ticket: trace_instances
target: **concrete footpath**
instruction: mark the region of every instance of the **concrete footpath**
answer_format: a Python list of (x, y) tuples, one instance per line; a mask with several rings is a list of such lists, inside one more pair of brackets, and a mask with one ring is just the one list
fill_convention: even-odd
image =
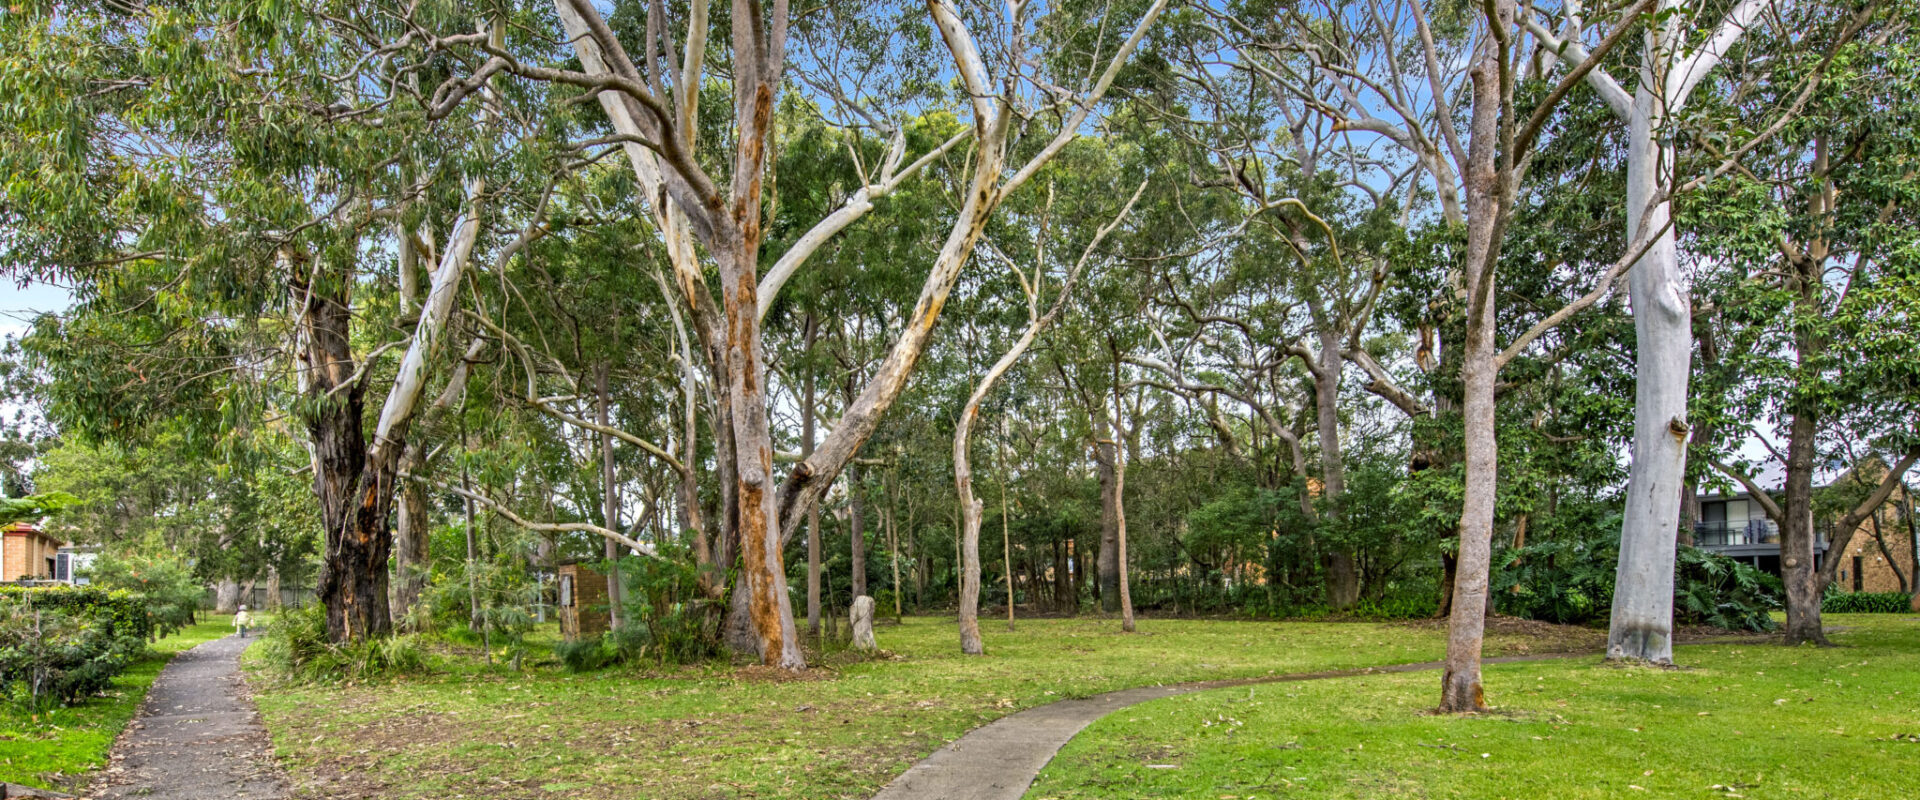
[[(874, 800), (1019, 800), (1058, 751), (1084, 728), (1111, 712), (1144, 702), (1210, 689), (1380, 674), (1439, 670), (1442, 662), (1423, 662), (1348, 670), (1288, 674), (1236, 680), (1209, 681), (1127, 689), (1080, 699), (1066, 700), (1018, 712), (971, 731), (908, 769), (874, 796)], [(1569, 653), (1484, 659), (1483, 665), (1596, 656), (1592, 653)]]
[(140, 797), (144, 800), (180, 800), (214, 798), (237, 800), (279, 800), (286, 796), (286, 779), (272, 758), (270, 741), (250, 700), (238, 668), (239, 654), (256, 639), (231, 636), (199, 645), (176, 656), (161, 672), (132, 722), (115, 743), (106, 766), (85, 796), (105, 800)]

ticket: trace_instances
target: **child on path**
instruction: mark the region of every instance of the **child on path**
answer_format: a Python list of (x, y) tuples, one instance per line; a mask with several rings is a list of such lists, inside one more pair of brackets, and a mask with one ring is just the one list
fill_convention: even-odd
[(243, 638), (248, 637), (248, 628), (254, 625), (253, 617), (249, 612), (247, 606), (241, 604), (233, 620), (233, 625), (238, 629), (239, 635)]

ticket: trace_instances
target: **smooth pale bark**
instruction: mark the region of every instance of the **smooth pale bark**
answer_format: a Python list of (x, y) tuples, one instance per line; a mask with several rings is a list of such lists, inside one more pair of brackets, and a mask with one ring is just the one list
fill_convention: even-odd
[(852, 645), (858, 650), (868, 652), (878, 649), (873, 627), (875, 612), (875, 603), (873, 597), (862, 595), (855, 597), (850, 606), (850, 622)]
[[(1465, 177), (1468, 223), (1465, 272), (1468, 317), (1461, 365), (1465, 456), (1464, 494), (1439, 711), (1446, 712), (1473, 712), (1486, 707), (1481, 678), (1481, 662), (1488, 591), (1497, 476), (1497, 445), (1495, 435), (1495, 387), (1497, 368), (1494, 269), (1497, 258), (1497, 216), (1503, 199), (1497, 170), (1501, 104), (1501, 50), (1487, 37), (1478, 44), (1470, 71), (1472, 97), (1469, 152)], [(1500, 1), (1497, 16), (1486, 23), (1504, 26), (1511, 20), (1512, 4)]]
[[(960, 71), (974, 105), (974, 183), (898, 342), (813, 456), (802, 461), (775, 492), (759, 329), (759, 293), (755, 279), (761, 235), (761, 199), (774, 100), (784, 65), (788, 17), (785, 4), (776, 4), (769, 20), (760, 4), (743, 0), (731, 9), (735, 133), (730, 188), (724, 197), (691, 155), (693, 92), (684, 92), (671, 116), (588, 0), (555, 0), (556, 10), (586, 72), (582, 75), (510, 64), (510, 69), (534, 77), (593, 87), (618, 132), (633, 139), (624, 146), (646, 196), (662, 213), (677, 205), (719, 268), (725, 311), (702, 325), (717, 375), (715, 393), (726, 395), (716, 429), (725, 431), (720, 445), (731, 450), (728, 503), (728, 525), (742, 558), (740, 607), (750, 613), (758, 650), (767, 664), (801, 667), (780, 562), (781, 546), (799, 529), (800, 512), (812, 507), (866, 440), (903, 388), (953, 285), (995, 206), (1081, 133), (1082, 124), (1166, 4), (1157, 0), (1087, 93), (1066, 116), (1059, 133), (1010, 178), (1002, 175), (1011, 98), (997, 104), (986, 80), (986, 66), (956, 10), (942, 0), (931, 0), (927, 6)], [(696, 51), (704, 51), (704, 23), (690, 24), (684, 66), (676, 84), (701, 86)], [(697, 317), (702, 315), (698, 272), (675, 259), (676, 275)], [(653, 67), (654, 41), (648, 41), (646, 64)], [(695, 2), (693, 17), (702, 18), (706, 4)]]
[(1672, 607), (1677, 524), (1684, 481), (1689, 429), (1686, 419), (1692, 338), (1690, 306), (1679, 268), (1676, 241), (1669, 222), (1671, 206), (1664, 196), (1668, 182), (1663, 171), (1671, 168), (1675, 148), (1656, 138), (1665, 127), (1652, 86), (1636, 92), (1633, 118), (1629, 120), (1627, 226), (1630, 236), (1644, 228), (1660, 231), (1650, 248), (1628, 274), (1637, 345), (1634, 438), (1607, 652), (1608, 658), (1666, 664), (1672, 661)]
[(224, 577), (215, 583), (215, 612), (222, 614), (234, 614), (239, 604), (240, 592), (240, 583), (232, 577)]
[[(1136, 630), (1134, 608), (1131, 599), (1124, 494), (1126, 471), (1129, 458), (1125, 453), (1118, 453), (1114, 471), (1114, 496), (1115, 530), (1118, 596), (1123, 632), (1132, 633)], [(1116, 400), (1116, 414), (1119, 407)]]
[(351, 270), (337, 270), (322, 277), (318, 287), (309, 282), (302, 261), (283, 251), (295, 297), (302, 298), (296, 323), (302, 345), (298, 372), (301, 388), (316, 410), (306, 417), (316, 492), (325, 534), (325, 546), (317, 593), (327, 612), (329, 638), (338, 643), (386, 635), (391, 629), (387, 572), (393, 535), (388, 526), (406, 436), (428, 377), (428, 366), (437, 355), (479, 232), (483, 183), (476, 179), (467, 181), (467, 207), (431, 280), (431, 287), (369, 442), (363, 429), (364, 387), (355, 368), (351, 340), (352, 309), (348, 286), (353, 278)]
[(928, 9), (972, 102), (974, 151), (971, 181), (959, 214), (928, 275), (902, 335), (814, 456), (797, 465), (781, 488), (782, 510), (813, 505), (879, 424), (880, 419), (905, 388), (906, 379), (931, 338), (932, 326), (993, 212), (1008, 195), (1021, 187), (1082, 133), (1087, 119), (1165, 8), (1167, 0), (1154, 0), (1087, 89), (1067, 104), (1058, 130), (1032, 157), (1005, 175), (1009, 133), (1019, 112), (1013, 100), (994, 91), (988, 67), (955, 7), (947, 0), (927, 0)]
[[(807, 563), (806, 630), (810, 636), (819, 637), (821, 633), (821, 618), (822, 548), (819, 509), (815, 507), (807, 511)], [(812, 452), (815, 442), (815, 422), (816, 386), (814, 368), (809, 364), (803, 377), (801, 418), (802, 422), (801, 451), (803, 459)], [(810, 314), (805, 321), (805, 341), (807, 349), (811, 350), (817, 329), (814, 318)]]
[[(426, 483), (418, 479), (401, 481), (396, 510), (397, 523), (394, 544), (394, 577), (391, 587), (390, 614), (396, 629), (401, 626), (423, 595), (431, 573), (431, 555), (430, 540), (432, 517), (427, 504)], [(475, 363), (489, 344), (484, 337), (474, 336), (460, 359), (455, 365), (447, 384), (427, 410), (432, 415), (441, 414), (465, 396), (465, 388)], [(419, 474), (426, 457), (425, 448), (418, 442), (410, 438), (403, 450), (400, 466), (400, 477), (411, 477)]]
[[(426, 488), (420, 481), (405, 481), (399, 486), (395, 510), (394, 573), (390, 589), (390, 615), (396, 629), (404, 627), (406, 616), (419, 601), (431, 570), (430, 549), (431, 518), (427, 506)], [(417, 473), (422, 465), (423, 454), (418, 443), (410, 442), (403, 453), (400, 467), (403, 473)]]
[(1676, 240), (1670, 224), (1671, 174), (1677, 154), (1666, 122), (1682, 109), (1690, 93), (1754, 22), (1764, 5), (1763, 0), (1741, 0), (1694, 53), (1680, 54), (1680, 3), (1662, 0), (1655, 5), (1656, 21), (1647, 27), (1638, 83), (1631, 97), (1603, 70), (1586, 63), (1589, 57), (1579, 46), (1579, 19), (1570, 19), (1568, 42), (1561, 43), (1528, 15), (1527, 26), (1555, 52), (1566, 56), (1576, 68), (1587, 68), (1584, 79), (1628, 128), (1627, 239), (1634, 242), (1647, 230), (1656, 237), (1628, 274), (1636, 334), (1636, 386), (1634, 438), (1607, 652), (1608, 659), (1671, 664), (1672, 594), (1675, 552), (1689, 435), (1686, 413), (1692, 339), (1689, 293), (1680, 273)]
[[(612, 436), (602, 430), (598, 436), (601, 454), (602, 512), (604, 526), (611, 530), (621, 530)], [(610, 624), (614, 630), (619, 630), (625, 621), (625, 601), (618, 560), (622, 555), (619, 545), (610, 538), (603, 541), (604, 556), (610, 563), (605, 579), (610, 610)], [(604, 428), (610, 425), (610, 398), (608, 370), (603, 364), (597, 372), (597, 408), (598, 422)]]
[[(1316, 303), (1315, 317), (1319, 340), (1318, 363), (1311, 371), (1315, 389), (1316, 425), (1321, 463), (1322, 497), (1325, 508), (1324, 520), (1336, 523), (1341, 517), (1344, 494), (1344, 460), (1339, 427), (1338, 393), (1344, 365), (1338, 334), (1324, 318)], [(1361, 588), (1354, 552), (1336, 545), (1326, 552), (1327, 590), (1329, 605), (1336, 610), (1347, 610), (1358, 602)]]
[[(984, 504), (973, 492), (970, 450), (970, 437), (982, 403), (1000, 379), (1024, 354), (1038, 337), (1064, 310), (1085, 267), (1098, 247), (1129, 213), (1146, 187), (1143, 182), (1113, 220), (1100, 228), (1071, 268), (1047, 312), (1043, 315), (1038, 313), (1038, 297), (1043, 277), (1042, 266), (1036, 265), (1032, 279), (1018, 275), (1026, 297), (1029, 322), (1017, 340), (987, 371), (968, 398), (957, 423), (953, 447), (953, 457), (962, 528), (961, 536), (962, 564), (960, 595), (959, 624), (962, 653), (978, 655), (984, 652), (978, 625), (978, 603), (980, 592), (979, 536)], [(1013, 596), (1009, 553), (1007, 556), (1009, 623), (1011, 629)], [(1005, 494), (1003, 477), (1003, 547), (1008, 536), (1005, 519)], [(1131, 610), (1129, 605), (1127, 627), (1131, 631)]]
[(1007, 604), (1007, 624), (1009, 633), (1015, 631), (1015, 591), (1011, 555), (1010, 532), (1010, 512), (1003, 465), (1003, 476), (1000, 482), (1002, 505), (1003, 551), (1003, 568), (1006, 582)]

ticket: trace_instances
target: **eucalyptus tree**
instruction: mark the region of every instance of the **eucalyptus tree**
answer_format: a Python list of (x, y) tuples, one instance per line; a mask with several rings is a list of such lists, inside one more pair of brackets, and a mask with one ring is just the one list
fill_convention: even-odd
[[(1652, 241), (1645, 224), (1629, 241), (1626, 256), (1605, 271), (1594, 289), (1535, 323), (1504, 348), (1497, 346), (1499, 260), (1518, 191), (1548, 120), (1585, 73), (1577, 70), (1552, 82), (1530, 69), (1536, 55), (1515, 2), (1494, 2), (1471, 10), (1409, 3), (1372, 7), (1366, 15), (1349, 15), (1337, 7), (1303, 9), (1291, 16), (1301, 41), (1289, 51), (1303, 53), (1310, 68), (1298, 71), (1279, 58), (1270, 61), (1277, 74), (1332, 83), (1338, 102), (1321, 103), (1315, 110), (1334, 117), (1340, 128), (1373, 133), (1410, 153), (1428, 178), (1413, 185), (1429, 187), (1439, 199), (1441, 219), (1452, 227), (1464, 226), (1457, 270), (1445, 283), (1464, 309), (1463, 340), (1440, 349), (1442, 373), (1452, 374), (1444, 360), (1450, 353), (1458, 357), (1465, 468), (1457, 564), (1452, 583), (1448, 649), (1440, 709), (1466, 712), (1484, 707), (1480, 670), (1497, 488), (1497, 376), (1503, 365), (1524, 354), (1541, 335), (1607, 295), (1613, 282)], [(1590, 59), (1605, 59), (1630, 29), (1623, 23), (1594, 46)], [(1627, 10), (1629, 19), (1647, 8), (1644, 2)], [(1530, 103), (1520, 103), (1521, 85), (1528, 86)]]
[[(1771, 5), (1765, 0), (1741, 0), (1723, 15), (1716, 9), (1691, 10), (1678, 0), (1654, 2), (1651, 21), (1644, 24), (1643, 46), (1631, 93), (1585, 51), (1587, 9), (1581, 3), (1563, 3), (1558, 26), (1542, 21), (1531, 9), (1522, 19), (1550, 53), (1549, 60), (1565, 59), (1570, 75), (1580, 75), (1629, 130), (1627, 141), (1626, 226), (1632, 239), (1649, 230), (1653, 240), (1628, 272), (1638, 345), (1634, 441), (1607, 657), (1670, 664), (1674, 549), (1688, 439), (1687, 406), (1692, 314), (1681, 272), (1671, 209), (1676, 152), (1671, 128), (1696, 90)], [(1615, 24), (1620, 31), (1636, 24), (1641, 4), (1634, 3)], [(1690, 38), (1688, 28), (1712, 31)]]
[[(953, 467), (961, 514), (962, 555), (959, 618), (961, 652), (974, 655), (985, 654), (977, 622), (981, 575), (979, 537), (985, 503), (974, 494), (971, 461), (971, 433), (983, 403), (1004, 374), (1018, 362), (1039, 335), (1063, 313), (1083, 272), (1109, 234), (1124, 222), (1146, 188), (1144, 181), (1106, 224), (1096, 226), (1080, 255), (1069, 264), (1052, 252), (1050, 237), (1057, 234), (1054, 225), (1069, 231), (1086, 229), (1086, 218), (1065, 212), (1057, 222), (1054, 218), (1054, 192), (1051, 184), (1034, 231), (1030, 275), (1022, 265), (1026, 252), (1016, 256), (996, 247), (996, 260), (1004, 261), (1018, 282), (1025, 299), (1027, 322), (1011, 346), (989, 367), (969, 395), (956, 423), (953, 444)], [(1043, 314), (1039, 308), (1050, 266), (1056, 262), (1066, 267), (1052, 300)], [(1131, 632), (1133, 625), (1129, 603), (1124, 627)], [(1009, 576), (1009, 606), (1014, 603)]]
[[(799, 63), (831, 67), (856, 54), (888, 53), (887, 36), (875, 41), (850, 13), (829, 14), (827, 23), (794, 29), (786, 3), (736, 2), (723, 20), (712, 19), (705, 0), (671, 11), (659, 3), (641, 10), (643, 40), (630, 52), (597, 7), (583, 0), (556, 0), (559, 28), (551, 38), (569, 43), (580, 69), (554, 52), (529, 60), (472, 35), (416, 27), (425, 50), (460, 49), (474, 55), (466, 87), (503, 73), (595, 93), (615, 132), (603, 141), (621, 146), (635, 173), (636, 189), (668, 251), (677, 287), (705, 352), (717, 402), (719, 469), (726, 502), (724, 537), (736, 542), (741, 562), (735, 629), (751, 629), (756, 650), (770, 666), (803, 667), (785, 586), (781, 547), (873, 431), (885, 409), (897, 399), (983, 226), (1001, 201), (1076, 136), (1165, 3), (1155, 2), (1131, 25), (1132, 33), (1120, 42), (1093, 41), (1084, 53), (1095, 67), (1083, 74), (1041, 76), (1045, 61), (1031, 57), (1042, 41), (1074, 42), (1090, 16), (1119, 16), (1119, 8), (1088, 15), (1085, 9), (1053, 9), (1041, 16), (1024, 3), (1008, 6), (1004, 14), (965, 14), (947, 2), (929, 2), (927, 19), (951, 56), (970, 111), (970, 177), (960, 212), (925, 280), (911, 319), (832, 432), (776, 487), (761, 317), (782, 284), (818, 246), (873, 209), (872, 197), (886, 193), (944, 149), (906, 161), (902, 136), (874, 170), (862, 169), (862, 188), (817, 223), (762, 276), (758, 274), (764, 239), (764, 210), (777, 97), (787, 84), (790, 40), (801, 45)], [(699, 96), (710, 80), (731, 88), (731, 136), (716, 159), (700, 155)], [(803, 76), (831, 82), (814, 93), (834, 101), (861, 97), (855, 87), (867, 76), (822, 69)], [(1020, 133), (1036, 134), (1041, 144), (1023, 162), (1010, 161), (1010, 145)], [(716, 265), (721, 299), (715, 304), (694, 243)], [(1059, 114), (1049, 134), (1015, 121), (1034, 118), (1030, 110)], [(730, 56), (725, 70), (716, 70), (706, 62), (710, 42)], [(865, 115), (897, 131), (898, 119), (890, 109)], [(975, 26), (992, 34), (993, 56), (985, 56)], [(912, 75), (905, 58), (882, 67)], [(1081, 88), (1056, 94), (1048, 88), (1070, 84)]]
[[(1738, 143), (1739, 166), (1710, 188), (1690, 215), (1699, 229), (1698, 246), (1710, 259), (1708, 324), (1718, 337), (1716, 357), (1705, 376), (1709, 406), (1731, 426), (1765, 444), (1768, 460), (1784, 470), (1784, 489), (1777, 498), (1756, 478), (1757, 468), (1723, 450), (1708, 455), (1714, 467), (1743, 486), (1781, 531), (1781, 562), (1787, 590), (1786, 643), (1827, 642), (1820, 621), (1822, 570), (1815, 570), (1815, 476), (1826, 464), (1851, 462), (1855, 478), (1870, 483), (1863, 496), (1847, 504), (1830, 529), (1832, 554), (1891, 496), (1920, 455), (1915, 409), (1920, 407), (1920, 380), (1911, 357), (1917, 345), (1911, 320), (1920, 307), (1911, 231), (1920, 223), (1916, 176), (1910, 162), (1920, 86), (1909, 66), (1920, 8), (1909, 1), (1843, 9), (1816, 3), (1783, 11), (1749, 45), (1764, 47), (1771, 57), (1730, 64), (1732, 80), (1748, 90), (1710, 100), (1749, 130), (1775, 131), (1770, 138)], [(1867, 456), (1847, 447), (1860, 441), (1886, 468), (1877, 475), (1862, 474)], [(1770, 420), (1774, 435), (1747, 426)]]
[[(243, 3), (174, 8), (83, 8), (49, 1), (9, 14), (4, 31), (17, 91), (8, 112), (13, 141), (0, 172), (41, 176), (31, 184), (11, 179), (6, 205), (30, 231), (9, 254), (15, 269), (71, 277), (91, 300), (45, 342), (56, 415), (78, 433), (118, 435), (176, 409), (206, 425), (270, 403), (304, 424), (326, 545), (319, 591), (336, 641), (378, 636), (390, 629), (387, 592), (391, 510), (407, 435), (441, 354), (467, 267), (484, 253), (504, 262), (539, 233), (539, 186), (550, 169), (537, 138), (519, 126), (518, 95), (463, 84), (458, 92), (430, 86), (441, 66), (382, 48), (406, 34), (397, 20), (348, 3), (265, 8)], [(385, 293), (402, 231), (422, 244), (432, 275), (416, 316), (397, 317)], [(101, 378), (98, 357), (141, 339), (162, 345), (136, 357), (153, 370), (133, 386)], [(385, 397), (370, 420), (364, 394), (378, 384)], [(484, 20), (473, 38), (500, 39)], [(461, 13), (458, 24), (472, 31), (476, 20)]]

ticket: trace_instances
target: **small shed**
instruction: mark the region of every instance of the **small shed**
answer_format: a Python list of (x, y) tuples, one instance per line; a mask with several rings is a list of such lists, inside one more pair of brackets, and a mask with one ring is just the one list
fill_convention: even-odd
[(57, 571), (57, 553), (67, 543), (26, 522), (18, 522), (5, 526), (0, 535), (0, 582), (55, 578)]
[(610, 629), (610, 609), (605, 575), (583, 564), (569, 563), (557, 567), (557, 604), (562, 636), (567, 641), (576, 641), (599, 636)]

